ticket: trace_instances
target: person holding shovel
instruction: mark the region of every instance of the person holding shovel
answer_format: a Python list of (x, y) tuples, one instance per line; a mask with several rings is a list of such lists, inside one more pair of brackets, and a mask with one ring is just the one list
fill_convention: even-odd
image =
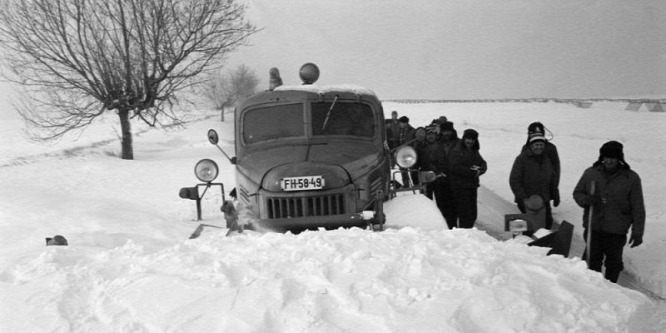
[(577, 204), (584, 209), (583, 219), (584, 235), (586, 242), (586, 250), (583, 259), (587, 260), (589, 269), (600, 272), (605, 265), (605, 278), (612, 282), (616, 283), (620, 273), (623, 269), (623, 249), (627, 241), (627, 234), (631, 228), (631, 235), (628, 242), (632, 248), (642, 244), (646, 217), (642, 189), (641, 180), (637, 173), (633, 171), (624, 159), (623, 145), (616, 141), (609, 141), (600, 148), (600, 155), (597, 161), (590, 167), (586, 169), (574, 189), (573, 197)]

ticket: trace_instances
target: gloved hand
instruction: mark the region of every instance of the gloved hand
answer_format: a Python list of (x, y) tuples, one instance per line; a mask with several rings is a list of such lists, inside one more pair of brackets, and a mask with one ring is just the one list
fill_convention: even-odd
[(642, 236), (642, 235), (632, 233), (629, 240), (628, 244), (630, 244), (632, 249), (633, 248), (638, 246), (643, 243)]

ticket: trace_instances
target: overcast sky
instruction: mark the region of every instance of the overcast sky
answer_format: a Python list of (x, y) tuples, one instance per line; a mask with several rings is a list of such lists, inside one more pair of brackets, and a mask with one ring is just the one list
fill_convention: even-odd
[(244, 63), (252, 68), (262, 80), (261, 88), (267, 88), (269, 68), (278, 67), (286, 84), (300, 84), (297, 71), (304, 62), (315, 62), (321, 69), (319, 84), (358, 84), (372, 89), (383, 99), (419, 98), (442, 99), (548, 97), (572, 98), (601, 97), (666, 97), (666, 0), (331, 0), (247, 0), (249, 17), (262, 31), (251, 37), (249, 46), (242, 47), (229, 58), (229, 67)]

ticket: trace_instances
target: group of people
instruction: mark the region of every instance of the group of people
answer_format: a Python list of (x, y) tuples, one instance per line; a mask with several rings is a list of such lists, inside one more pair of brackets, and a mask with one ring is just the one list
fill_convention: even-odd
[[(623, 145), (616, 141), (609, 141), (602, 145), (599, 151), (599, 156), (592, 166), (586, 169), (573, 190), (573, 199), (584, 210), (583, 219), (584, 235), (586, 247), (583, 259), (587, 260), (589, 269), (601, 272), (605, 265), (604, 277), (616, 283), (623, 268), (623, 250), (627, 240), (627, 235), (631, 228), (631, 235), (628, 243), (632, 248), (641, 244), (645, 225), (645, 211), (640, 177), (632, 170), (624, 158)], [(515, 159), (510, 176), (510, 185), (519, 209), (525, 214), (527, 204), (532, 196), (537, 195), (545, 205), (546, 228), (551, 230), (553, 222), (551, 203), (556, 208), (560, 203), (559, 183), (561, 172), (560, 161), (556, 146), (545, 138), (545, 126), (536, 121), (528, 126), (528, 138), (519, 156)]]
[[(598, 159), (584, 171), (573, 191), (573, 199), (584, 210), (583, 217), (584, 236), (587, 244), (583, 259), (587, 260), (589, 269), (601, 272), (605, 265), (604, 276), (615, 283), (624, 267), (622, 257), (625, 244), (630, 244), (632, 248), (642, 244), (645, 224), (645, 210), (640, 177), (630, 167), (624, 158), (623, 145), (616, 141), (608, 141), (600, 147)], [(433, 171), (437, 176), (437, 180), (426, 185), (426, 195), (435, 201), (449, 228), (472, 228), (477, 218), (477, 191), (480, 176), (486, 172), (487, 164), (480, 154), (479, 133), (473, 129), (466, 129), (459, 139), (453, 123), (442, 116), (426, 127), (425, 139), (415, 138), (416, 131), (409, 123), (407, 116), (397, 118), (397, 112), (393, 111), (391, 120), (387, 121), (387, 136), (390, 150), (405, 144), (411, 144), (419, 155), (415, 168), (422, 171)], [(545, 210), (545, 227), (550, 230), (553, 226), (552, 207), (558, 207), (561, 199), (559, 189), (561, 166), (557, 148), (546, 136), (546, 128), (540, 121), (528, 125), (528, 134), (526, 142), (515, 159), (509, 177), (509, 184), (519, 211), (524, 213), (530, 208), (531, 200), (537, 197)], [(409, 184), (409, 174), (403, 172), (403, 184)], [(627, 235), (630, 231), (628, 243)]]
[(406, 170), (402, 170), (402, 186), (410, 186), (419, 182), (418, 171), (431, 171), (437, 175), (436, 180), (425, 185), (425, 193), (430, 199), (434, 199), (449, 228), (472, 228), (477, 218), (477, 190), (480, 184), (479, 177), (487, 171), (487, 165), (480, 153), (479, 133), (473, 129), (466, 129), (460, 139), (453, 123), (443, 116), (437, 119), (433, 120), (431, 124), (425, 127), (425, 138), (416, 138), (416, 130), (409, 123), (409, 118), (405, 116), (397, 118), (397, 111), (392, 111), (392, 119), (387, 121), (387, 139), (390, 150), (406, 144), (411, 145), (416, 151), (418, 155), (417, 163), (413, 168), (416, 172), (410, 173)]

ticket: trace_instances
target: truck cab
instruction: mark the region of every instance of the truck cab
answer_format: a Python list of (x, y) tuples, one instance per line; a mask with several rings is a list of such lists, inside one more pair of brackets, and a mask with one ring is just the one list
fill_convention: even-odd
[[(320, 75), (316, 65), (309, 63), (302, 66), (299, 74), (303, 85), (283, 85), (277, 69), (271, 69), (270, 89), (248, 97), (235, 109), (235, 157), (230, 159), (236, 168), (236, 188), (238, 212), (247, 228), (282, 232), (324, 228), (382, 226), (384, 222), (382, 203), (389, 198), (391, 174), (391, 154), (386, 143), (385, 121), (381, 102), (372, 90), (352, 85), (319, 86), (314, 84)], [(407, 168), (416, 160), (415, 151), (406, 145), (398, 155)]]
[(254, 227), (276, 230), (289, 230), (362, 226), (368, 224), (359, 213), (373, 209), (378, 200), (384, 200), (387, 195), (390, 173), (390, 156), (385, 144), (386, 138), (382, 105), (372, 90), (350, 85), (320, 86), (312, 84), (317, 79), (306, 75), (313, 72), (318, 78), (318, 69), (312, 64), (306, 64), (301, 69), (302, 86), (277, 86), (270, 90), (258, 93), (248, 98), (236, 109), (235, 124), (237, 194), (240, 206), (252, 213), (250, 217)]

